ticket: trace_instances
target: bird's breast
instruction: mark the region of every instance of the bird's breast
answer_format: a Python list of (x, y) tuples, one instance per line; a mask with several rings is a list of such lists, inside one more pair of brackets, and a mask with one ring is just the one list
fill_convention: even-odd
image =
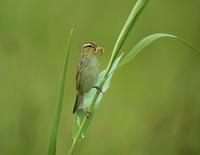
[(95, 84), (98, 77), (99, 71), (99, 65), (98, 61), (96, 57), (90, 57), (89, 59), (88, 57), (88, 62), (82, 73), (81, 77), (82, 91), (85, 92), (89, 91)]

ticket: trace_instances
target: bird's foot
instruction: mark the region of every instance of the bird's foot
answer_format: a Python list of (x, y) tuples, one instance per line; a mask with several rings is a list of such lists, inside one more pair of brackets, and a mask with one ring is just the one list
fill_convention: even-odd
[(97, 89), (98, 92), (104, 94), (104, 93), (100, 87), (98, 86), (93, 86), (93, 88)]
[(83, 108), (85, 116), (89, 119), (91, 115), (91, 112), (84, 108), (84, 110)]

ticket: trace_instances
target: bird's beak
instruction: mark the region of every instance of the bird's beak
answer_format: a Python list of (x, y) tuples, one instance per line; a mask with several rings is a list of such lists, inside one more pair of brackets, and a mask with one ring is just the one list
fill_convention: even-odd
[(104, 53), (104, 49), (101, 47), (97, 47), (95, 53), (98, 54), (102, 55)]

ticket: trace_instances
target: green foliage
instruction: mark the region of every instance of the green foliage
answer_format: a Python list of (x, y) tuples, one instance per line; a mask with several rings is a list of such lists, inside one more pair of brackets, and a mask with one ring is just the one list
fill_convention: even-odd
[[(78, 1), (48, 1), (30, 0), (10, 1), (2, 0), (0, 7), (0, 87), (0, 101), (1, 105), (0, 112), (0, 155), (35, 155), (46, 154), (48, 148), (50, 152), (60, 155), (66, 154), (72, 142), (71, 131), (75, 115), (72, 114), (72, 108), (75, 98), (75, 81), (76, 65), (79, 60), (81, 45), (87, 41), (95, 41), (106, 49), (101, 61), (101, 69), (108, 69), (107, 65), (112, 54), (113, 46), (128, 16), (132, 12), (132, 6), (137, 0), (126, 0), (120, 1), (112, 0), (90, 1), (92, 0)], [(198, 50), (189, 43), (179, 38), (164, 37), (161, 43), (158, 38), (149, 49), (138, 45), (149, 34), (160, 32), (166, 32), (191, 41), (193, 44), (200, 45), (199, 27), (200, 1), (182, 1), (178, 0), (168, 1), (151, 0), (140, 19), (131, 26), (134, 31), (130, 36), (128, 31), (123, 36), (129, 35), (127, 40), (122, 39), (118, 42), (124, 42), (123, 47), (115, 48), (118, 53), (113, 62), (124, 52), (110, 83), (109, 91), (99, 95), (105, 97), (97, 104), (103, 104), (92, 119), (84, 139), (75, 148), (75, 154), (79, 155), (96, 154), (94, 155), (110, 154), (119, 155), (123, 154), (146, 155), (200, 155), (200, 123), (200, 97), (199, 93), (200, 87), (200, 65), (199, 56), (190, 49)], [(77, 32), (72, 36), (76, 40), (72, 41), (66, 80), (67, 86), (65, 90), (61, 116), (59, 123), (52, 124), (53, 117), (59, 118), (55, 113), (57, 102), (57, 92), (61, 68), (64, 62), (65, 50), (66, 30), (70, 29), (71, 23)], [(178, 41), (182, 42), (192, 49), (184, 48)], [(138, 3), (146, 5), (143, 0)], [(89, 100), (88, 107), (93, 102)], [(151, 45), (147, 40), (146, 46)], [(130, 62), (125, 64), (123, 60)], [(104, 72), (100, 80), (104, 78)], [(92, 89), (95, 95), (96, 90)], [(80, 124), (75, 127), (80, 128)]]

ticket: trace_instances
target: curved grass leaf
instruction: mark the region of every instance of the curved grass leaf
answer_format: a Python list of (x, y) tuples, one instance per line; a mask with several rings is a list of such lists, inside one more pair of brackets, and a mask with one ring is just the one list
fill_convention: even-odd
[(66, 53), (65, 60), (63, 68), (61, 75), (61, 77), (59, 85), (57, 100), (55, 110), (54, 112), (52, 125), (50, 133), (50, 137), (48, 146), (47, 155), (56, 155), (56, 145), (58, 129), (60, 118), (62, 108), (63, 100), (64, 89), (65, 81), (67, 70), (69, 56), (70, 50), (71, 39), (73, 31), (73, 29), (71, 29), (68, 39), (66, 47)]
[(118, 67), (120, 67), (132, 60), (139, 52), (147, 46), (154, 42), (155, 41), (162, 38), (167, 37), (175, 39), (179, 41), (186, 46), (192, 49), (198, 53), (200, 54), (200, 50), (199, 49), (194, 47), (188, 42), (176, 36), (168, 34), (162, 33), (158, 33), (150, 35), (143, 39), (134, 46), (132, 50), (129, 51), (121, 61), (121, 62)]

